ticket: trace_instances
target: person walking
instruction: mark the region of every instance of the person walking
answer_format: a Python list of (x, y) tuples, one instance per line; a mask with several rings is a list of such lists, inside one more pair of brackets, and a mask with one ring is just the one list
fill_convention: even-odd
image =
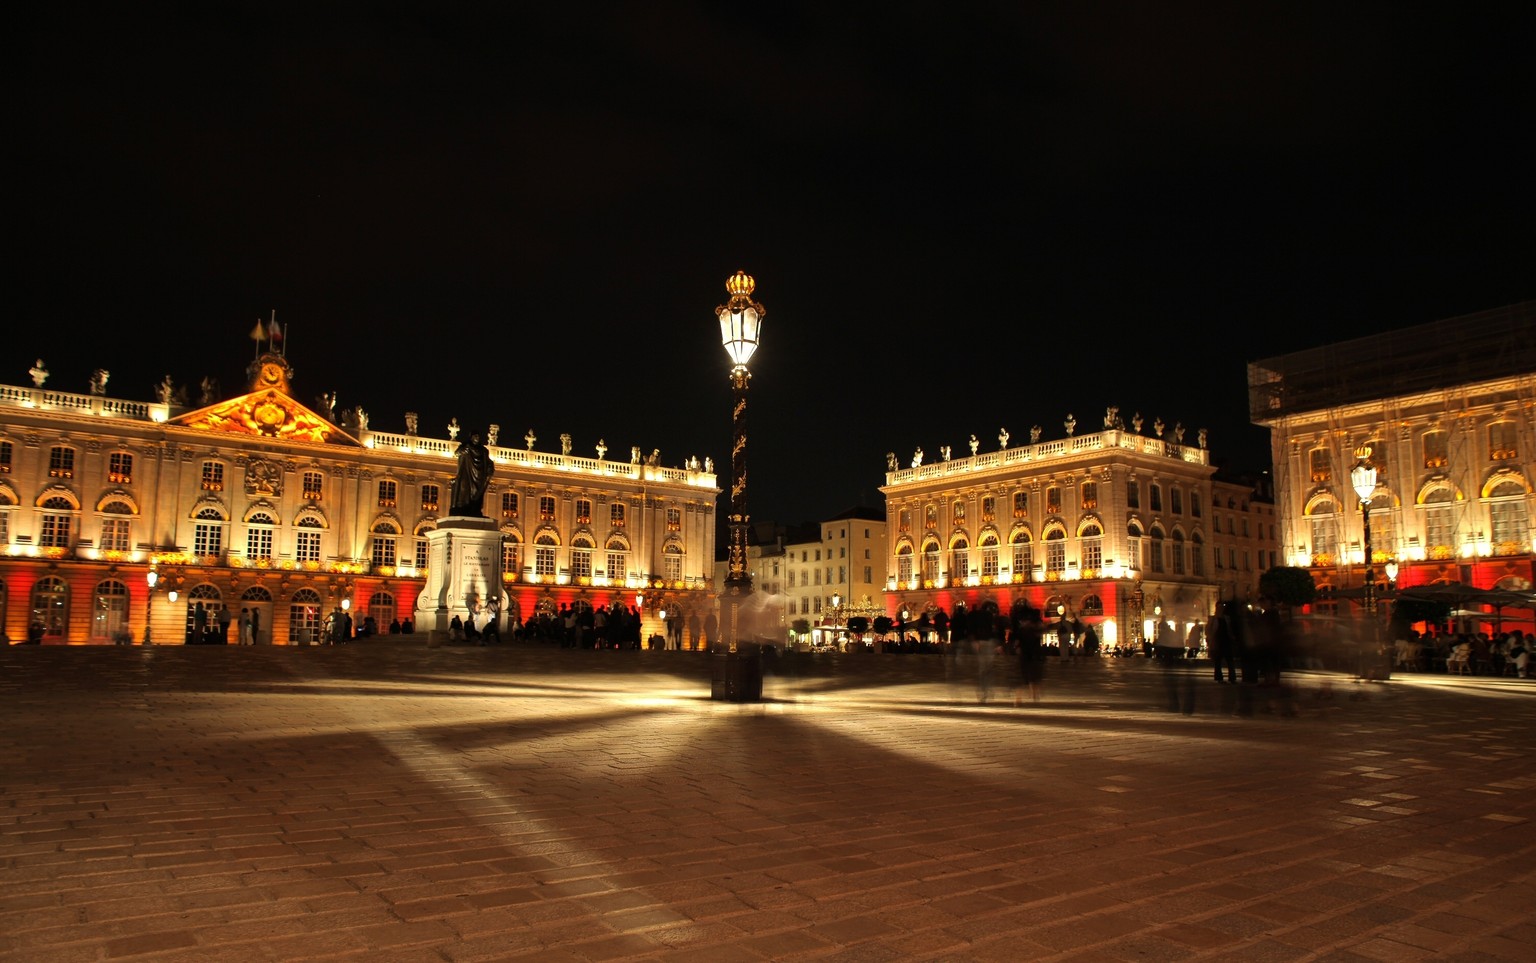
[(1012, 610), (1011, 631), (1020, 670), (1019, 685), (1015, 692), (1014, 706), (1021, 706), (1023, 694), (1027, 690), (1033, 703), (1039, 704), (1045, 664), (1044, 659), (1042, 613), (1026, 601), (1020, 601)]
[(1235, 641), (1232, 624), (1228, 614), (1235, 602), (1221, 602), (1221, 607), (1208, 621), (1206, 636), (1207, 650), (1213, 666), (1214, 680), (1218, 683), (1238, 684), (1239, 680), (1236, 667)]
[(220, 645), (227, 645), (230, 627), (232, 622), (231, 613), (229, 607), (221, 604), (216, 617)]

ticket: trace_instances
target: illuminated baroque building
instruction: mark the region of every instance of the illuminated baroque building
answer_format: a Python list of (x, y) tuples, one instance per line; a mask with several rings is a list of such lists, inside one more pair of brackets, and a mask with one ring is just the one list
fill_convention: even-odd
[(1202, 429), (1190, 445), (1182, 426), (1155, 422), (1148, 434), (1139, 414), (1126, 426), (1114, 408), (1106, 410), (1102, 431), (1076, 435), (1076, 420), (1068, 415), (1065, 438), (1043, 442), (1037, 426), (1026, 444), (1012, 444), (1007, 430), (999, 432), (997, 449), (985, 453), (972, 435), (969, 456), (926, 461), (920, 448), (906, 468), (888, 454), (885, 493), (887, 506), (886, 587), (888, 613), (908, 612), (908, 622), (941, 608), (949, 614), (962, 599), (970, 613), (991, 602), (1004, 612), (1021, 596), (1051, 618), (1075, 619), (1094, 626), (1103, 644), (1136, 646), (1153, 630), (1157, 617), (1173, 622), (1181, 636), (1212, 613), (1219, 591), (1208, 552), (1213, 473)]
[[(189, 406), (166, 380), (155, 403), (107, 397), (103, 370), (83, 394), (44, 387), (48, 374), (39, 360), (29, 386), (0, 385), (0, 627), (13, 642), (25, 639), (30, 623), (41, 622), (47, 642), (94, 643), (143, 639), (148, 615), (155, 641), (182, 642), (197, 601), (207, 610), (250, 608), (260, 613), (261, 640), (284, 644), (317, 637), (326, 615), (346, 605), (358, 625), (371, 616), (382, 633), (395, 619), (408, 620), (424, 583), (428, 533), (447, 510), (459, 429), (455, 422), (447, 439), (420, 436), (410, 413), (405, 434), (371, 430), (364, 410), (318, 412), (293, 400), (283, 354), (269, 349), (251, 364), (249, 393)], [(559, 455), (536, 450), (531, 431), (523, 448), (502, 447), (489, 427), (494, 472), (483, 510), (501, 528), (507, 621), (569, 606), (642, 605), (646, 633), (659, 630), (658, 611), (691, 612), (713, 607), (716, 477), (696, 463), (667, 469), (635, 448), (612, 460), (600, 442), (591, 458), (573, 455), (565, 438)]]
[[(1389, 588), (1389, 564), (1396, 566), (1398, 588), (1454, 581), (1481, 588), (1524, 588), (1532, 584), (1536, 501), (1531, 484), (1536, 465), (1536, 301), (1524, 303), (1253, 362), (1248, 367), (1251, 420), (1270, 429), (1282, 550), (1288, 564), (1310, 569), (1326, 600), (1331, 590), (1363, 587), (1367, 568), (1377, 589)], [(1371, 560), (1366, 561), (1361, 500), (1352, 486), (1351, 469), (1363, 457), (1377, 473), (1369, 502)]]

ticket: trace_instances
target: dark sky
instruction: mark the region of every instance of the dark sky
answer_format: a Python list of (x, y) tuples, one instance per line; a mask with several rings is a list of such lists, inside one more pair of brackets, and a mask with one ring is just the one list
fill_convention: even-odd
[(405, 410), (420, 411), (422, 433), (442, 437), (450, 416), (471, 428), (499, 422), (506, 445), (533, 428), (544, 451), (569, 431), (578, 454), (660, 448), (665, 465), (710, 455), (727, 485), (731, 392), (713, 311), (736, 269), (754, 274), (767, 315), (751, 386), (748, 507), (755, 519), (799, 522), (878, 502), (886, 453), (965, 451), (972, 432), (992, 451), (1001, 426), (1019, 443), (1034, 423), (1059, 439), (1067, 412), (1094, 431), (1107, 405), (1209, 430), (1213, 462), (1233, 468), (1267, 468), (1267, 435), (1246, 421), (1247, 361), (1536, 297), (1531, 19), (1462, 3), (1404, 14), (1398, 4), (791, 3), (731, 5), (663, 1), (640, 4), (231, 4), (46, 6), (13, 27), (21, 83), (12, 86), (8, 383), (42, 356), (58, 389), (84, 391), (92, 368), (110, 369), (109, 394), (147, 399), (165, 373), (184, 384), (212, 375), (234, 394), (255, 348), (247, 332), (275, 309), (304, 402), (329, 389), (383, 430), (403, 430)]

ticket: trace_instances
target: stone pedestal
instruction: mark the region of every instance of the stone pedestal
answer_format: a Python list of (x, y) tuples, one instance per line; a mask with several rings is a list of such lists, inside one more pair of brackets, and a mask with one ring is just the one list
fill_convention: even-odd
[(449, 516), (440, 520), (436, 528), (426, 534), (428, 545), (428, 566), (426, 586), (416, 600), (415, 625), (418, 632), (427, 632), (429, 645), (437, 645), (447, 640), (450, 624), (455, 614), (467, 625), (478, 609), (482, 617), (493, 601), (499, 613), (508, 610), (502, 579), (502, 537), (495, 521), (481, 517)]

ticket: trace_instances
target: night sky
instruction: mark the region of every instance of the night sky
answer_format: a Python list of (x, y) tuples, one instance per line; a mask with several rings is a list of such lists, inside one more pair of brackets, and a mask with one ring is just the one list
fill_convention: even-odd
[(1081, 432), (1097, 430), (1107, 405), (1209, 431), (1213, 462), (1232, 469), (1268, 468), (1267, 433), (1247, 423), (1247, 361), (1536, 298), (1532, 21), (1482, 4), (1385, 4), (665, 3), (636, 4), (326, 4), (44, 5), (13, 25), (9, 221), (13, 249), (3, 383), (23, 384), (36, 357), (53, 371), (48, 387), (85, 392), (92, 369), (109, 369), (108, 395), (148, 399), (166, 373), (180, 385), (215, 376), (228, 396), (242, 390), (253, 322), (277, 312), (301, 402), (335, 390), (341, 407), (364, 406), (375, 430), (404, 431), (404, 411), (420, 411), (423, 435), (500, 423), (502, 444), (518, 447), (530, 427), (548, 451), (569, 431), (577, 455), (660, 448), (664, 465), (711, 456), (728, 489), (731, 393), (714, 311), (736, 269), (755, 275), (767, 316), (751, 384), (748, 508), (755, 519), (801, 522), (880, 502), (886, 451), (966, 454), (972, 432), (992, 451), (1001, 426), (1020, 444), (1035, 423), (1053, 440), (1071, 411)]

